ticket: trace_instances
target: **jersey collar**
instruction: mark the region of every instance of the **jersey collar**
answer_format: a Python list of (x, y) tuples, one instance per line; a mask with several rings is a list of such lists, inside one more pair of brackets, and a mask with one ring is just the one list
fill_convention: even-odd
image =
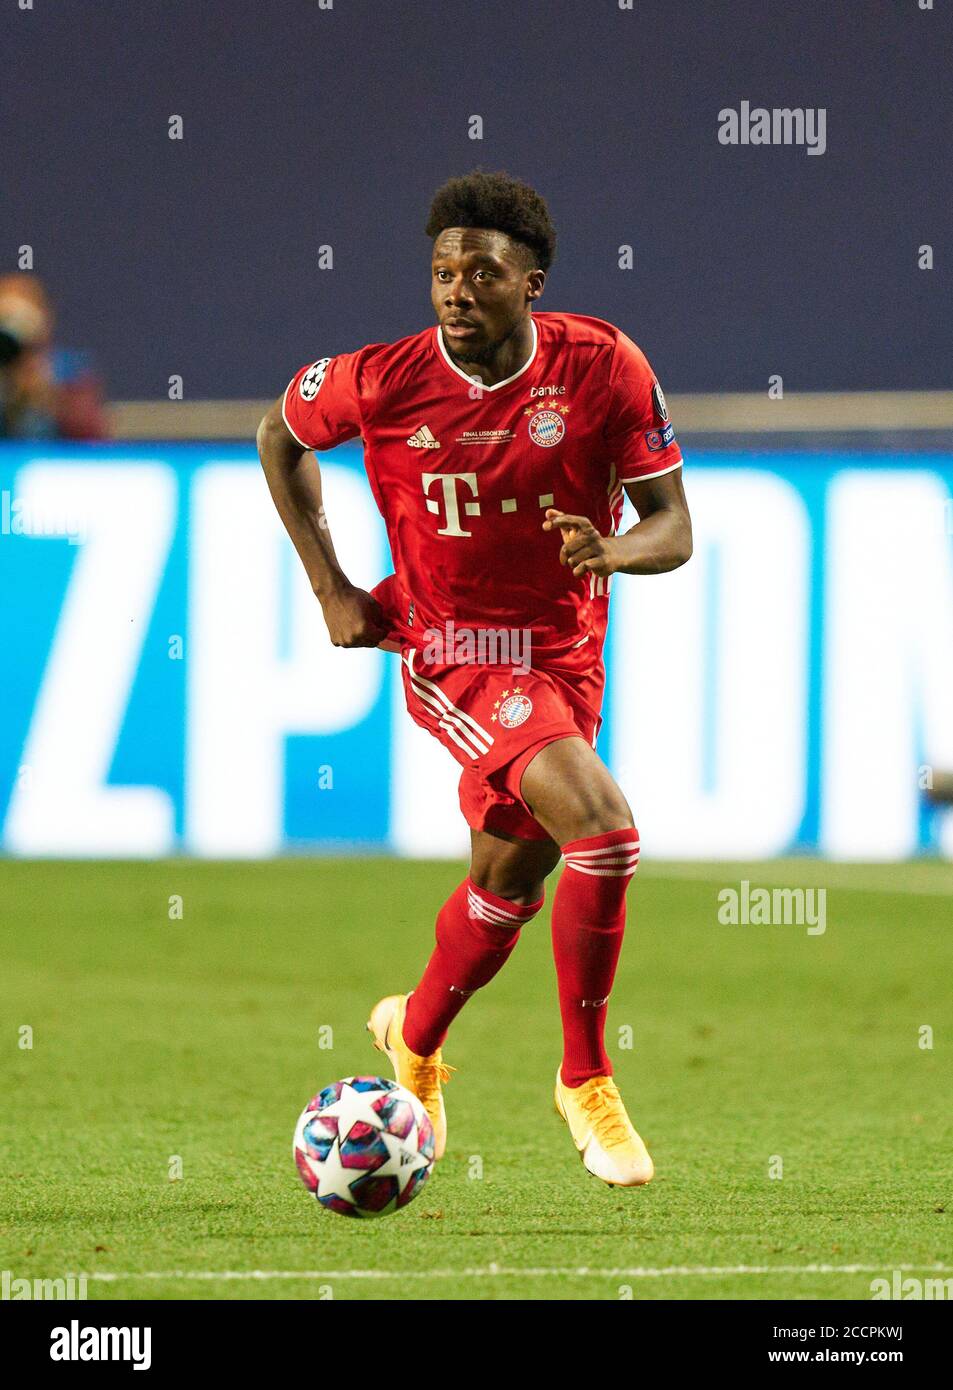
[[(536, 321), (531, 316), (531, 323), (533, 334), (533, 344), (531, 352), (527, 360), (517, 372), (493, 385), (482, 385), (481, 390), (488, 393), (498, 391), (508, 386), (524, 374), (534, 362), (537, 354), (539, 337)], [(439, 325), (434, 329), (436, 345), (438, 353), (448, 368), (471, 387), (476, 384), (473, 379), (454, 362), (447, 351)]]

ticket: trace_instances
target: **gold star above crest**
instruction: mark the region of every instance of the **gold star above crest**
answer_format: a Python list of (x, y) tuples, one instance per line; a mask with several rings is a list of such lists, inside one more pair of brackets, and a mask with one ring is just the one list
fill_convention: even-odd
[(515, 695), (519, 695), (523, 692), (521, 687), (514, 687), (513, 694)]
[(502, 696), (501, 697), (502, 699), (506, 699), (510, 693), (511, 692), (507, 689), (502, 692)]

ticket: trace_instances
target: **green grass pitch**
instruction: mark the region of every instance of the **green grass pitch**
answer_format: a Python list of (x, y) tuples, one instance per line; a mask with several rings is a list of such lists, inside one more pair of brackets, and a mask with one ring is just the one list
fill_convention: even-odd
[[(459, 864), (345, 858), (238, 863), (0, 863), (3, 1141), (0, 1169), (0, 1266), (17, 1279), (90, 1274), (89, 1298), (527, 1299), (868, 1298), (873, 1275), (953, 1264), (950, 981), (953, 977), (953, 867), (931, 862), (891, 868), (790, 861), (768, 865), (643, 865), (629, 892), (629, 929), (608, 1018), (617, 1079), (657, 1164), (657, 1180), (643, 1191), (609, 1190), (585, 1173), (551, 1104), (560, 1038), (546, 912), (529, 927), (507, 968), (459, 1017), (445, 1053), (458, 1072), (448, 1087), (449, 1151), (416, 1201), (400, 1215), (363, 1223), (321, 1211), (300, 1182), (289, 1154), (295, 1117), (316, 1089), (343, 1075), (381, 1070), (363, 1025), (379, 995), (411, 987), (429, 952), (434, 912), (463, 874)], [(827, 932), (812, 937), (802, 926), (720, 926), (716, 893), (746, 877), (754, 883), (827, 887)], [(168, 916), (172, 896), (182, 898), (182, 920)]]

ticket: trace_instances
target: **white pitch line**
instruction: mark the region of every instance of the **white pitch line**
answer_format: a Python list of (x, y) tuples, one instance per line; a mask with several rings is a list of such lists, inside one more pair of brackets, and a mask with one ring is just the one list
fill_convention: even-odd
[(491, 1262), (486, 1266), (455, 1269), (393, 1271), (364, 1269), (338, 1270), (162, 1271), (95, 1272), (86, 1276), (90, 1281), (113, 1282), (130, 1279), (211, 1281), (322, 1280), (366, 1279), (371, 1280), (517, 1277), (638, 1278), (745, 1276), (831, 1274), (872, 1274), (920, 1272), (953, 1274), (953, 1266), (938, 1264), (831, 1265), (827, 1264), (757, 1266), (742, 1265), (717, 1267), (695, 1266), (593, 1268), (589, 1267), (508, 1267)]

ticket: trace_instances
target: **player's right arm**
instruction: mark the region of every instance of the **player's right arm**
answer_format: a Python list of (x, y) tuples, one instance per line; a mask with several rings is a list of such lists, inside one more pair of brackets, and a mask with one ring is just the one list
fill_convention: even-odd
[[(303, 395), (304, 368), (262, 419), (256, 439), (264, 473), (277, 510), (303, 564), (322, 611), (332, 643), (340, 647), (376, 646), (386, 634), (387, 626), (379, 604), (370, 594), (349, 582), (338, 561), (324, 509), (319, 465), (310, 450), (314, 446), (329, 447), (360, 431), (348, 429), (346, 421), (339, 419), (336, 430), (328, 430), (327, 410), (320, 414), (312, 408), (316, 393), (310, 396), (311, 385), (306, 383)], [(334, 392), (330, 389), (321, 406), (334, 406)], [(288, 397), (296, 391), (297, 407)]]

